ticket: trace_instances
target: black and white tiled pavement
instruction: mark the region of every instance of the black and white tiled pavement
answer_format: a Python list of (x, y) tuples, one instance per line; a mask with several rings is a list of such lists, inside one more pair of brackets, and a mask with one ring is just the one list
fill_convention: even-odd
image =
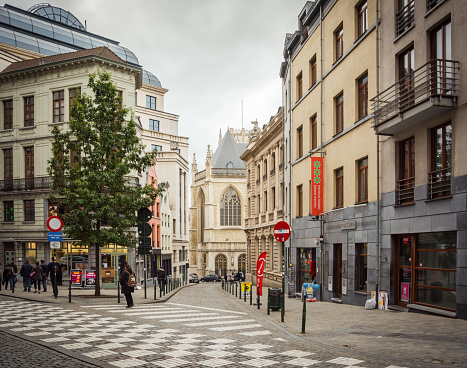
[[(173, 368), (178, 367), (223, 367), (227, 368), (240, 367), (291, 367), (366, 368), (365, 361), (346, 356), (335, 356), (304, 349), (295, 349), (282, 338), (275, 338), (273, 333), (254, 320), (247, 317), (245, 313), (209, 308), (194, 307), (175, 303), (149, 304), (127, 310), (120, 305), (104, 305), (82, 306), (80, 311), (58, 307), (45, 307), (42, 303), (30, 302), (5, 301), (0, 303), (1, 314), (0, 321), (0, 328), (18, 332), (51, 345), (59, 347), (112, 366), (126, 368), (136, 367), (140, 368), (153, 367)], [(254, 342), (256, 337), (269, 337), (267, 344)], [(404, 368), (396, 366), (380, 366), (384, 368)]]

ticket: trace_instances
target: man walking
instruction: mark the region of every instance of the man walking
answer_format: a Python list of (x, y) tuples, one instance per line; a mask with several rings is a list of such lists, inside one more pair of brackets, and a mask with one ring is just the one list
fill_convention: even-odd
[(50, 274), (54, 297), (57, 298), (58, 294), (58, 290), (57, 283), (58, 279), (60, 278), (62, 274), (61, 272), (61, 268), (59, 263), (55, 261), (55, 257), (52, 257), (52, 261), (48, 264), (47, 269), (47, 278), (48, 278)]
[(24, 291), (28, 290), (26, 291), (30, 292), (31, 288), (31, 275), (30, 275), (33, 270), (33, 266), (29, 264), (29, 260), (26, 260), (24, 264), (22, 266), (20, 270), (20, 275), (22, 276), (23, 280), (23, 285)]
[(161, 267), (157, 272), (157, 277), (160, 291), (165, 286), (166, 276), (165, 270)]
[(41, 260), (40, 266), (42, 270), (42, 281), (39, 282), (42, 282), (43, 290), (43, 292), (46, 292), (47, 290), (47, 275), (46, 277), (47, 271), (47, 265), (46, 265), (44, 260)]

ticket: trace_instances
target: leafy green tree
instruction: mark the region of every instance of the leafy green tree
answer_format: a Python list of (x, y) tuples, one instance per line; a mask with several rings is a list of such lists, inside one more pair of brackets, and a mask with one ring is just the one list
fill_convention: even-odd
[(93, 90), (92, 95), (78, 94), (71, 112), (69, 129), (60, 129), (57, 125), (53, 129), (53, 158), (48, 161), (48, 173), (52, 178), (54, 194), (49, 198), (66, 209), (63, 218), (65, 224), (64, 231), (68, 237), (95, 250), (96, 278), (95, 296), (100, 296), (100, 263), (99, 248), (111, 244), (115, 244), (126, 247), (135, 247), (138, 239), (128, 231), (137, 225), (137, 210), (153, 205), (156, 199), (165, 189), (164, 183), (160, 183), (157, 189), (150, 183), (143, 186), (138, 185), (136, 173), (144, 173), (147, 168), (155, 164), (155, 153), (145, 153), (137, 133), (132, 110), (123, 106), (120, 94), (112, 80), (109, 72), (101, 69), (89, 76), (88, 86)]

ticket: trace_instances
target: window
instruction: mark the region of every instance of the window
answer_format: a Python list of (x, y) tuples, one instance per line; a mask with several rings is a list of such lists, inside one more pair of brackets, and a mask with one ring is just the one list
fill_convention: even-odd
[(160, 151), (162, 151), (162, 146), (158, 145), (151, 145), (152, 151), (162, 152)]
[(399, 55), (399, 64), (400, 88), (399, 86), (400, 94), (399, 98), (400, 100), (400, 108), (401, 110), (413, 105), (415, 97), (414, 94), (414, 50), (413, 46)]
[(81, 95), (81, 91), (80, 87), (75, 88), (69, 89), (69, 117), (71, 120), (71, 113), (73, 106), (75, 106), (76, 99), (75, 101), (75, 99)]
[(59, 91), (53, 92), (53, 122), (55, 123), (64, 121), (64, 91), (63, 90)]
[(8, 101), (3, 101), (4, 115), (3, 114), (4, 122), (4, 128), (5, 130), (9, 129), (13, 129), (13, 100), (6, 100)]
[(159, 122), (160, 121), (156, 120), (149, 119), (149, 130), (159, 132)]
[(359, 6), (357, 7), (358, 21), (358, 37), (362, 36), (362, 35), (368, 28), (368, 17), (367, 6), (367, 2), (366, 0), (362, 2), (361, 2)]
[(317, 81), (317, 72), (316, 57), (316, 53), (315, 55), (310, 61), (310, 86), (313, 86)]
[(450, 20), (437, 28), (431, 33), (431, 56), (433, 60), (433, 78), (432, 93), (437, 94), (452, 94), (453, 76), (454, 65), (449, 61), (452, 60), (451, 45), (451, 22)]
[(300, 126), (297, 130), (297, 140), (298, 158), (302, 157), (303, 155), (303, 126)]
[(303, 95), (303, 88), (302, 77), (302, 73), (301, 71), (297, 77), (296, 76), (297, 88), (297, 101), (301, 99)]
[(340, 59), (343, 55), (343, 26), (340, 26), (335, 32), (335, 59), (336, 61)]
[(226, 164), (226, 168), (229, 169), (233, 169), (234, 167), (233, 163), (230, 161)]
[(317, 119), (316, 115), (315, 115), (310, 118), (310, 123), (311, 127), (310, 132), (311, 130), (311, 148), (314, 149), (317, 147)]
[(400, 35), (414, 25), (414, 0), (398, 0), (399, 4), (399, 10), (396, 16), (396, 35), (398, 36)]
[(24, 100), (24, 126), (26, 127), (30, 127), (34, 126), (34, 96), (29, 96), (31, 97), (25, 97)]
[(241, 226), (241, 203), (239, 197), (237, 193), (233, 188), (229, 188), (224, 194), (221, 200), (220, 205), (220, 226)]
[(368, 201), (368, 159), (366, 156), (366, 158), (359, 160), (358, 161), (358, 201), (359, 203)]
[(343, 207), (343, 201), (344, 197), (343, 188), (344, 188), (343, 184), (344, 180), (343, 173), (343, 168), (338, 168), (340, 169), (335, 170), (335, 175), (336, 191), (335, 208), (339, 208)]
[(263, 202), (264, 200), (264, 212), (267, 212), (268, 210), (268, 200), (267, 191), (264, 191)]
[(431, 160), (431, 171), (429, 174), (429, 194), (431, 198), (446, 196), (451, 194), (451, 176), (452, 154), (452, 127), (450, 122), (447, 123), (432, 129)]
[(439, 4), (443, 2), (445, 0), (427, 0), (427, 11), (428, 11), (432, 9), (438, 5)]
[(156, 110), (156, 97), (148, 96), (146, 96), (146, 108), (154, 110)]
[(13, 148), (3, 149), (4, 157), (4, 180), (7, 181), (11, 181), (10, 185), (12, 186), (13, 174)]
[(14, 202), (12, 201), (5, 201), (3, 202), (4, 208), (4, 222), (14, 222)]
[(33, 189), (34, 187), (34, 147), (26, 147), (24, 148), (25, 160), (25, 181), (26, 189)]
[(368, 75), (366, 72), (358, 81), (358, 121), (368, 115)]
[(357, 290), (365, 292), (367, 291), (367, 271), (368, 265), (367, 263), (368, 245), (365, 243), (356, 244), (357, 264)]
[(35, 205), (34, 200), (25, 200), (23, 201), (24, 209), (24, 221), (35, 221)]
[(410, 203), (414, 201), (415, 166), (415, 159), (414, 136), (399, 143), (399, 180), (397, 184), (397, 203), (399, 204)]
[(299, 185), (298, 187), (297, 185), (297, 217), (302, 217), (303, 215), (303, 185)]
[(271, 193), (272, 205), (272, 209), (275, 209), (276, 207), (275, 189), (275, 187), (272, 187), (271, 190), (272, 192)]
[(340, 133), (343, 129), (344, 122), (343, 107), (344, 106), (343, 93), (341, 93), (335, 98), (336, 118), (336, 134)]

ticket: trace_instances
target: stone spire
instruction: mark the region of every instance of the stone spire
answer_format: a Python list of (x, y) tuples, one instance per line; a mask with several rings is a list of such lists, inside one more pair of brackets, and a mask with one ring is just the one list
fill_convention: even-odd
[(218, 145), (220, 145), (220, 143), (222, 140), (222, 135), (221, 130), (220, 128), (219, 136)]
[(206, 166), (211, 166), (212, 164), (212, 150), (210, 149), (210, 145), (208, 145), (208, 147), (206, 157)]
[(192, 171), (193, 174), (196, 174), (198, 171), (197, 166), (196, 155), (194, 152), (193, 154)]

